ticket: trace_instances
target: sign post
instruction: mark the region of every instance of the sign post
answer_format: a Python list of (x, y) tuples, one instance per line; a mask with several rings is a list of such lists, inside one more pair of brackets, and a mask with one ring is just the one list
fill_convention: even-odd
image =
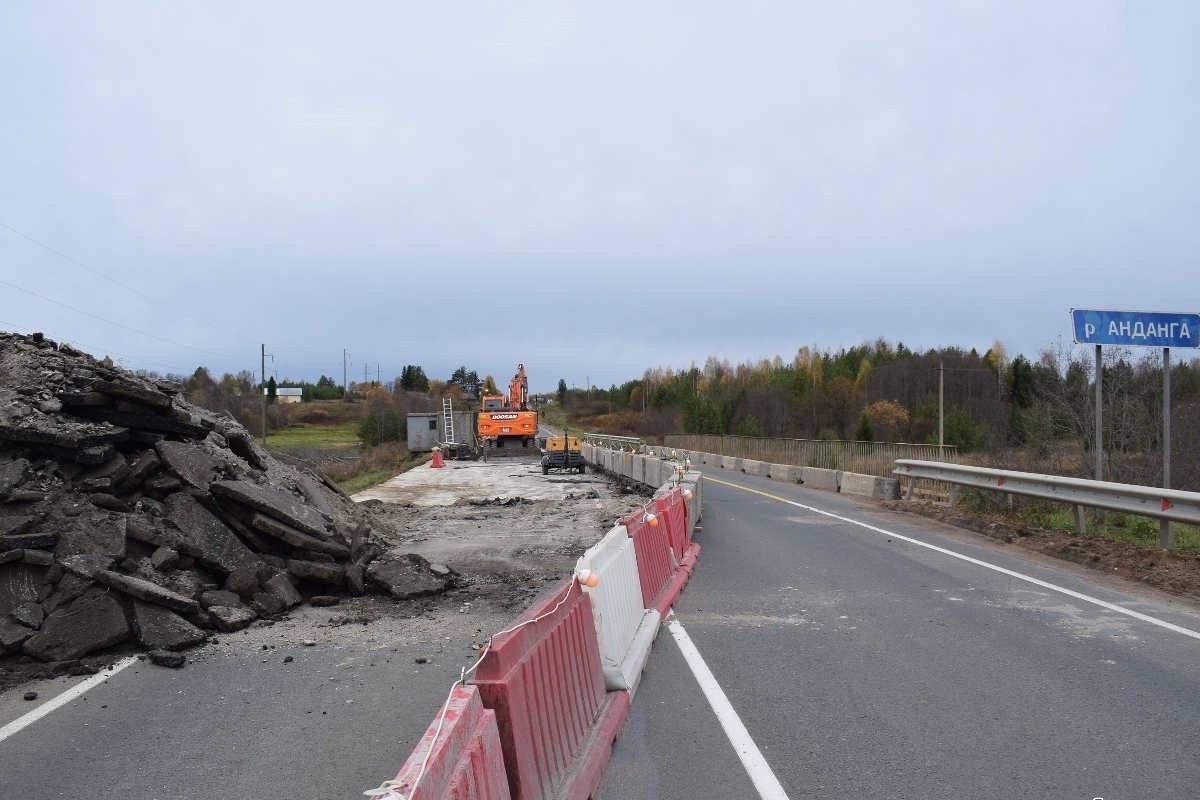
[[(1161, 347), (1163, 362), (1163, 488), (1170, 488), (1171, 437), (1170, 418), (1170, 348), (1195, 348), (1200, 346), (1200, 314), (1089, 310), (1071, 309), (1075, 343), (1095, 345), (1096, 414), (1095, 441), (1095, 479), (1103, 480), (1102, 372), (1102, 345), (1137, 347)], [(1174, 549), (1174, 537), (1170, 522), (1163, 520), (1160, 530), (1160, 545), (1167, 549)], [(1077, 510), (1077, 527), (1081, 517)]]

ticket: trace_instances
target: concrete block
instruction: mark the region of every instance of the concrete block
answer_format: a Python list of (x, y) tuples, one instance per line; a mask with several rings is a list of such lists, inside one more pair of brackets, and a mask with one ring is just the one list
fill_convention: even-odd
[(801, 467), (793, 465), (779, 464), (770, 463), (768, 465), (768, 477), (774, 480), (789, 483), (801, 483)]
[(723, 469), (733, 471), (740, 471), (741, 467), (742, 459), (728, 456), (720, 456), (720, 467)]
[(743, 459), (741, 463), (741, 471), (748, 475), (764, 477), (768, 477), (768, 466), (767, 462), (748, 459)]
[(892, 478), (885, 478), (846, 472), (842, 472), (839, 484), (842, 493), (882, 500), (899, 499), (899, 480)]
[(835, 492), (839, 490), (840, 471), (813, 467), (802, 467), (800, 473), (802, 482), (806, 487)]

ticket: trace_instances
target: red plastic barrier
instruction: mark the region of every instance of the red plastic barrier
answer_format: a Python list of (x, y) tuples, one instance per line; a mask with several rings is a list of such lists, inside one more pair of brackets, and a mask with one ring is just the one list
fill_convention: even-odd
[(635, 554), (644, 608), (654, 608), (661, 591), (670, 579), (675, 569), (667, 526), (661, 519), (655, 528), (643, 521), (643, 512), (638, 512), (622, 521), (634, 543)]
[(687, 509), (681, 492), (676, 489), (658, 498), (655, 502), (655, 510), (660, 519), (667, 529), (671, 548), (675, 555), (677, 561), (681, 560), (690, 542), (687, 517)]
[[(398, 773), (394, 783), (394, 790), (410, 800), (511, 800), (505, 769), (495, 713), (485, 708), (478, 689), (473, 686), (459, 686), (454, 689), (447, 707), (440, 734), (436, 733), (440, 719), (435, 719)], [(415, 790), (411, 789), (428, 754), (425, 772)]]
[(526, 611), (517, 623), (548, 613), (570, 592), (562, 607), (547, 618), (495, 638), (474, 677), (485, 706), (495, 711), (513, 800), (546, 800), (563, 797), (585, 799), (597, 789), (613, 742), (628, 713), (629, 697), (627, 692), (606, 693), (589, 598), (570, 579)]

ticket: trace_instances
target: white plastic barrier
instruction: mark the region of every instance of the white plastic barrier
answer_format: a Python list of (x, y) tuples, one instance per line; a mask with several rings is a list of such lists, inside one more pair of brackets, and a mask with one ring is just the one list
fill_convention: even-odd
[(624, 526), (616, 526), (579, 558), (576, 567), (577, 574), (586, 569), (598, 578), (597, 587), (583, 587), (590, 597), (594, 624), (597, 632), (602, 667), (608, 689), (635, 691), (661, 620), (657, 610), (643, 608), (640, 584), (633, 542)]

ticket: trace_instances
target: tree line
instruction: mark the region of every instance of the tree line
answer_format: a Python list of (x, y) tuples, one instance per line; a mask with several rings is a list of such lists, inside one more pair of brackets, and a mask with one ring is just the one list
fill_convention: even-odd
[[(874, 441), (937, 443), (939, 412), (939, 378), (944, 388), (944, 443), (1015, 466), (1012, 458), (1062, 459), (1058, 472), (1087, 474), (1094, 430), (1094, 368), (1090, 352), (1076, 347), (1044, 352), (1035, 359), (1008, 356), (1000, 341), (984, 351), (947, 347), (919, 351), (882, 339), (830, 352), (802, 346), (788, 362), (779, 357), (735, 364), (713, 357), (684, 369), (652, 368), (636, 379), (608, 388), (568, 389), (560, 382), (558, 398), (583, 425), (604, 426), (612, 432), (658, 435), (675, 432)], [(1151, 483), (1161, 477), (1162, 377), (1158, 351), (1107, 348), (1101, 388), (1105, 403), (1104, 436), (1108, 478)], [(1172, 370), (1174, 484), (1197, 486), (1200, 480), (1200, 361), (1176, 364)]]

